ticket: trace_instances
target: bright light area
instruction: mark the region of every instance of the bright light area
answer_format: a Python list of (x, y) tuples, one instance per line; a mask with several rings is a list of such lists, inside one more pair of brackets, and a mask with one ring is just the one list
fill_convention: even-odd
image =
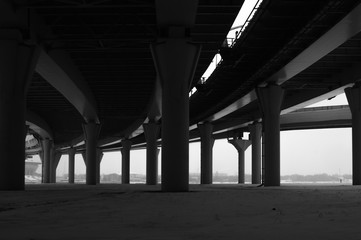
[[(240, 35), (248, 24), (249, 22), (252, 18), (256, 11), (255, 7), (256, 8), (261, 4), (262, 0), (245, 0), (243, 5), (238, 14), (230, 30), (227, 35), (226, 39), (227, 43), (227, 46), (231, 47), (235, 39), (240, 36)], [(213, 72), (217, 66), (222, 60), (221, 55), (217, 53), (212, 60), (211, 64), (210, 64), (205, 72), (202, 76), (200, 82), (201, 80), (201, 84), (203, 84), (207, 81), (209, 77)], [(194, 86), (189, 93), (189, 97), (195, 93), (197, 91), (195, 87)]]
[[(61, 180), (62, 181), (66, 181), (66, 179), (60, 177), (67, 175), (65, 176), (68, 176), (69, 160), (68, 154), (63, 154), (60, 159), (59, 162), (56, 172), (57, 179), (59, 176)], [(84, 180), (85, 182), (85, 179), (79, 179), (78, 180), (77, 175), (85, 175), (86, 171), (86, 167), (82, 156), (81, 154), (76, 154), (75, 157), (75, 181), (79, 181)]]
[(137, 178), (137, 175), (145, 175), (146, 171), (146, 150), (144, 149), (140, 149), (142, 150), (135, 150), (130, 152), (130, 157), (131, 161), (130, 168), (130, 183), (145, 183), (144, 180), (145, 179), (141, 179)]
[[(217, 53), (212, 60), (211, 64), (209, 65), (207, 69), (203, 75), (200, 80), (200, 83), (203, 84), (207, 81), (209, 77), (213, 72), (219, 63), (222, 59), (220, 54)], [(189, 97), (190, 96), (196, 92), (197, 90), (194, 86), (189, 93)]]
[(104, 154), (100, 165), (101, 173), (106, 174), (119, 174), (121, 171), (121, 155), (120, 151), (115, 151), (117, 152), (105, 152)]
[(80, 174), (85, 174), (86, 172), (86, 168), (84, 160), (82, 154), (76, 154), (75, 157), (75, 175)]
[(311, 105), (307, 106), (307, 108), (315, 107), (332, 106), (344, 105), (348, 105), (348, 103), (345, 93), (338, 95), (333, 98), (329, 100), (327, 99)]
[[(235, 147), (231, 144), (225, 139), (215, 140), (213, 152), (213, 175), (218, 173), (223, 174), (234, 175), (238, 175), (238, 153)], [(245, 174), (251, 174), (251, 146), (245, 151)]]
[(68, 154), (63, 154), (60, 159), (59, 162), (58, 166), (56, 170), (56, 176), (68, 175), (68, 167), (69, 161)]
[(233, 43), (233, 41), (236, 37), (236, 31), (238, 34), (238, 38), (242, 32), (240, 32), (242, 28), (244, 30), (249, 23), (249, 22), (253, 17), (256, 11), (253, 11), (254, 8), (258, 8), (259, 6), (262, 2), (261, 0), (258, 1), (254, 0), (245, 0), (243, 5), (232, 26), (227, 36), (227, 39), (234, 39), (228, 43)]
[(351, 128), (340, 128), (338, 129), (326, 129), (308, 130), (286, 131), (281, 131), (281, 175), (299, 174), (304, 175), (324, 173), (331, 174), (352, 174), (352, 139)]

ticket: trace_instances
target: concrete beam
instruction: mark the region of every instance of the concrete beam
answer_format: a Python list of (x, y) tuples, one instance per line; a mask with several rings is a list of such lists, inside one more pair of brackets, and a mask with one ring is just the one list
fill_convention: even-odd
[(154, 93), (153, 94), (153, 98), (149, 107), (148, 114), (148, 121), (154, 122), (158, 122), (162, 115), (162, 87), (160, 82), (160, 78), (157, 76), (155, 83)]
[(277, 72), (268, 78), (265, 82), (272, 82), (280, 85), (282, 84), (315, 63), (345, 42), (354, 36), (361, 31), (361, 4), (356, 7), (333, 27), (297, 56)]
[[(361, 31), (361, 3), (332, 28), (287, 64), (281, 68), (278, 72), (269, 77), (264, 83), (273, 82), (279, 85), (289, 80), (294, 76), (309, 67), (313, 64), (351, 38)], [(247, 94), (228, 106), (222, 110), (208, 117), (206, 121), (215, 121), (233, 112), (238, 110), (257, 99), (257, 97), (254, 90), (253, 90)], [(337, 95), (337, 94), (342, 93), (345, 88), (350, 86), (347, 82), (345, 85), (328, 93), (324, 93), (317, 97), (305, 102), (308, 105), (328, 98), (328, 97)], [(190, 130), (195, 129), (197, 125), (190, 126)], [(305, 107), (303, 103), (302, 105), (297, 106), (297, 109)], [(296, 110), (296, 108), (294, 107), (287, 112)], [(241, 126), (245, 126), (249, 123), (247, 123)]]
[(197, 12), (198, 0), (185, 0), (181, 2), (177, 0), (156, 0), (156, 9), (157, 25), (161, 28), (165, 28), (171, 26), (182, 26), (189, 27), (193, 26), (195, 22), (195, 17)]
[(148, 107), (148, 113), (146, 118), (139, 119), (133, 123), (130, 127), (123, 131), (115, 134), (115, 136), (110, 137), (98, 140), (99, 147), (104, 147), (115, 144), (120, 143), (122, 138), (133, 138), (144, 133), (144, 129), (143, 125), (152, 122), (158, 122), (162, 116), (162, 88), (160, 83), (160, 79), (157, 75), (152, 99)]
[(92, 93), (80, 72), (76, 67), (71, 58), (64, 51), (58, 50), (53, 50), (48, 53), (42, 48), (36, 68), (37, 72), (66, 98), (78, 111), (83, 117), (86, 123), (90, 122), (99, 123), (99, 119), (97, 113), (97, 107), (95, 99)]
[(351, 120), (352, 120), (350, 108), (346, 105), (342, 106), (335, 106), (323, 107), (307, 108), (296, 111), (286, 114), (280, 116), (281, 129), (285, 129), (289, 130), (294, 129), (316, 128), (321, 126), (325, 127), (340, 126), (344, 127), (347, 125), (351, 126)]
[(28, 125), (30, 129), (31, 129), (35, 132), (43, 139), (53, 139), (53, 134), (51, 129), (47, 123), (39, 116), (33, 112), (32, 112), (29, 110), (27, 110), (26, 113), (26, 125)]

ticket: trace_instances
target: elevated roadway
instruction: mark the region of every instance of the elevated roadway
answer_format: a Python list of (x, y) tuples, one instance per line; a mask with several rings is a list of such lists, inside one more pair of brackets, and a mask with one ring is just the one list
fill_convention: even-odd
[[(266, 148), (267, 161), (266, 183), (277, 185), (278, 158), (277, 154), (279, 129), (290, 129), (349, 126), (356, 124), (358, 100), (357, 89), (361, 75), (361, 32), (361, 2), (357, 0), (340, 1), (334, 0), (297, 1), (265, 0), (259, 4), (252, 18), (235, 38), (232, 45), (227, 44), (226, 36), (243, 4), (244, 0), (224, 1), (203, 0), (182, 2), (161, 0), (139, 1), (77, 1), (30, 1), (22, 0), (11, 3), (1, 0), (0, 10), (2, 65), (0, 73), (3, 78), (2, 89), (4, 98), (1, 102), (0, 113), (5, 119), (0, 127), (4, 133), (0, 146), (12, 146), (0, 150), (9, 155), (25, 147), (19, 141), (24, 131), (20, 125), (27, 120), (32, 134), (42, 143), (43, 162), (47, 162), (49, 171), (55, 170), (58, 156), (67, 153), (84, 152), (87, 164), (87, 184), (95, 184), (102, 151), (121, 150), (125, 157), (132, 147), (148, 146), (150, 171), (154, 174), (157, 142), (162, 144), (164, 190), (187, 191), (188, 142), (199, 138), (208, 152), (202, 160), (202, 165), (210, 172), (212, 139), (224, 137), (242, 141), (242, 132), (249, 130), (252, 125), (262, 122), (268, 144)], [(355, 87), (347, 93), (352, 112), (345, 107), (324, 109), (302, 109), (307, 105), (338, 95), (350, 87)], [(200, 80), (216, 53), (221, 54), (222, 60), (207, 81)], [(3, 186), (13, 188), (22, 188), (20, 169), (14, 179), (14, 186)], [(26, 110), (37, 116), (38, 124), (26, 118)], [(10, 164), (14, 169), (20, 168), (22, 155), (18, 154), (14, 166)], [(10, 138), (9, 124), (17, 130), (16, 139)], [(129, 169), (129, 158), (123, 159), (125, 175)], [(189, 98), (187, 93), (194, 87), (198, 90)], [(49, 173), (49, 179), (55, 178)]]

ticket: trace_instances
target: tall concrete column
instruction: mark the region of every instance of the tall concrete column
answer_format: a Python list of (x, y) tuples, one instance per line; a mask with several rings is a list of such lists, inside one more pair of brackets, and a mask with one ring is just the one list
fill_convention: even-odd
[(189, 43), (186, 38), (177, 38), (178, 35), (184, 36), (185, 32), (185, 28), (178, 28), (174, 27), (169, 30), (169, 35), (173, 37), (160, 43), (153, 45), (152, 51), (154, 60), (161, 80), (162, 88), (162, 191), (188, 191), (189, 185), (189, 128), (189, 88), (199, 56), (200, 46)]
[(283, 95), (284, 91), (280, 86), (271, 84), (266, 87), (257, 89), (257, 94), (263, 116), (265, 140), (265, 186), (280, 186), (280, 112), (283, 99)]
[(0, 98), (0, 153), (1, 157), (0, 162), (0, 190), (23, 190), (25, 187), (25, 143), (24, 139), (25, 131), (24, 127), (25, 121), (26, 95), (27, 91), (38, 56), (38, 52), (35, 47), (24, 44), (20, 31), (6, 26), (7, 22), (2, 24), (1, 20), (5, 19), (7, 14), (3, 13), (5, 3), (1, 3), (0, 13), (3, 17), (0, 21), (2, 28), (0, 31)]
[(262, 135), (261, 148), (262, 149), (261, 160), (262, 163), (261, 164), (262, 168), (261, 166), (261, 174), (262, 182), (264, 185), (265, 179), (265, 135), (264, 131), (262, 131)]
[(100, 167), (103, 156), (104, 155), (102, 150), (99, 148), (98, 147), (96, 152), (97, 158), (97, 184), (100, 184), (100, 173), (101, 167)]
[(41, 143), (42, 143), (42, 148), (43, 154), (42, 152), (43, 160), (43, 183), (50, 183), (51, 181), (50, 169), (51, 157), (51, 149), (52, 141), (48, 139), (43, 139)]
[(251, 145), (251, 141), (250, 140), (236, 139), (237, 138), (227, 141), (234, 146), (238, 152), (238, 183), (242, 184), (245, 183), (245, 152), (247, 148)]
[(100, 131), (100, 125), (92, 122), (83, 125), (83, 129), (85, 137), (86, 153), (85, 151), (86, 158), (85, 156), (86, 166), (86, 184), (89, 185), (96, 185), (97, 181), (97, 156), (96, 154), (97, 142)]
[(198, 128), (200, 133), (201, 141), (201, 170), (200, 174), (201, 176), (200, 183), (203, 184), (212, 184), (213, 176), (213, 170), (212, 166), (213, 162), (213, 151), (214, 139), (212, 136), (213, 129), (213, 125), (211, 123), (207, 122), (202, 124), (198, 124)]
[(146, 157), (146, 184), (149, 185), (156, 185), (158, 180), (158, 156), (157, 139), (159, 135), (160, 128), (159, 124), (157, 124), (153, 122), (149, 122), (149, 123), (143, 125), (145, 136), (147, 142)]
[(200, 53), (200, 45), (191, 43), (189, 37), (190, 28), (194, 25), (198, 5), (198, 1), (194, 0), (185, 0), (181, 1), (173, 0), (156, 0), (156, 7), (157, 23), (159, 30), (159, 41), (151, 46), (152, 53), (156, 69), (162, 85), (162, 191), (171, 191), (176, 192), (189, 190), (189, 103), (189, 92)]
[(132, 143), (129, 139), (125, 139), (121, 141), (122, 147), (121, 151), (122, 157), (122, 184), (129, 184), (130, 182), (130, 151)]
[(50, 182), (52, 183), (56, 183), (56, 173), (57, 167), (59, 163), (60, 159), (62, 155), (62, 153), (55, 150), (54, 146), (53, 145), (51, 149), (51, 153), (50, 170), (51, 168), (50, 175)]
[(252, 184), (260, 184), (261, 182), (261, 144), (262, 128), (262, 124), (257, 122), (250, 125), (249, 124), (250, 134), (250, 139), (252, 142)]
[(74, 183), (75, 167), (75, 157), (76, 149), (72, 147), (68, 150), (69, 161), (68, 166), (68, 182), (70, 183)]
[[(200, 48), (197, 45), (191, 44), (184, 38), (176, 38), (176, 35), (173, 39), (168, 39), (163, 42), (153, 46), (153, 55), (162, 84), (162, 191), (188, 191), (189, 187), (189, 92), (189, 86), (194, 74), (194, 69), (197, 63)], [(185, 31), (185, 29), (172, 29), (170, 35), (175, 35), (179, 31)]]
[(348, 101), (352, 116), (352, 167), (353, 185), (361, 185), (361, 89), (359, 83), (350, 88), (345, 89), (346, 96)]

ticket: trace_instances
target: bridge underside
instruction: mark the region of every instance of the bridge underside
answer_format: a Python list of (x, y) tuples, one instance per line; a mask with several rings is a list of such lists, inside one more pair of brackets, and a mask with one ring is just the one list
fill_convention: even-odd
[[(202, 143), (201, 167), (204, 172), (205, 183), (211, 183), (212, 148), (215, 137), (233, 139), (241, 154), (247, 144), (242, 141), (243, 132), (248, 131), (253, 135), (252, 144), (260, 147), (261, 135), (266, 139), (264, 168), (266, 172), (261, 174), (261, 152), (253, 152), (255, 183), (259, 183), (262, 175), (267, 186), (279, 186), (279, 129), (292, 129), (353, 126), (354, 184), (361, 182), (360, 135), (359, 89), (361, 50), (361, 6), (358, 0), (343, 1), (333, 0), (298, 1), (264, 0), (257, 4), (246, 24), (231, 41), (226, 40), (227, 34), (244, 2), (243, 0), (223, 1), (204, 0), (184, 2), (159, 0), (143, 1), (78, 1), (17, 1), (13, 3), (3, 0), (0, 4), (0, 25), (0, 76), (1, 91), (0, 108), (0, 151), (6, 160), (0, 161), (0, 189), (24, 189), (24, 137), (27, 132), (35, 136), (39, 144), (38, 149), (44, 165), (45, 183), (54, 181), (57, 164), (62, 154), (69, 154), (71, 160), (75, 153), (83, 153), (87, 167), (87, 184), (97, 184), (102, 151), (122, 150), (124, 184), (129, 181), (129, 152), (132, 147), (147, 147), (148, 174), (156, 177), (157, 147), (162, 146), (162, 190), (167, 191), (188, 191), (188, 142), (198, 140)], [(306, 105), (341, 94), (346, 90), (350, 107), (302, 110)], [(217, 52), (223, 59), (206, 82), (200, 79)], [(189, 97), (189, 90), (194, 87), (198, 90)], [(158, 184), (154, 177), (149, 183)]]

